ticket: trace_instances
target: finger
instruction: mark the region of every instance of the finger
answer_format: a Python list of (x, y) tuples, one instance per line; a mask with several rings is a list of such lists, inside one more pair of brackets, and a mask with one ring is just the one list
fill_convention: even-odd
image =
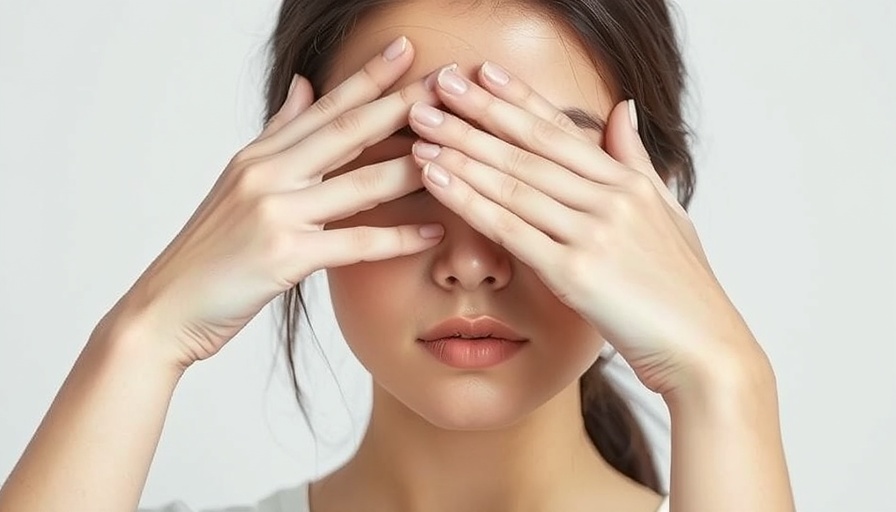
[[(552, 239), (561, 243), (568, 243), (579, 237), (583, 230), (584, 213), (569, 208), (543, 192), (512, 175), (500, 171), (451, 148), (440, 148), (434, 145), (418, 141), (412, 148), (418, 164), (425, 167), (431, 161), (473, 189), (479, 194), (519, 217), (525, 222), (549, 235)], [(588, 200), (592, 204), (601, 200), (593, 191), (588, 191)], [(438, 155), (432, 156), (436, 150)]]
[(575, 173), (551, 161), (508, 143), (491, 134), (475, 128), (464, 120), (428, 105), (420, 103), (413, 106), (410, 115), (412, 129), (423, 138), (443, 147), (453, 148), (475, 160), (544, 193), (551, 198), (572, 209), (584, 212), (593, 210), (595, 187), (600, 183)]
[(391, 43), (384, 51), (367, 62), (362, 68), (332, 90), (312, 104), (310, 108), (264, 140), (258, 143), (254, 149), (258, 156), (278, 153), (295, 144), (342, 114), (352, 109), (378, 98), (408, 70), (414, 59), (414, 48), (408, 39), (402, 36)]
[(305, 266), (310, 264), (311, 268), (294, 268), (294, 275), (301, 277), (317, 270), (354, 264), (366, 261), (378, 261), (417, 253), (435, 246), (441, 241), (444, 231), (440, 225), (428, 225), (407, 225), (392, 227), (381, 227), (361, 226), (306, 233), (302, 235), (301, 250), (306, 251), (313, 247), (311, 262), (304, 258), (292, 258), (292, 264), (301, 261)]
[(294, 75), (293, 80), (288, 91), (286, 99), (278, 112), (268, 121), (263, 130), (255, 140), (257, 142), (266, 138), (280, 129), (290, 121), (303, 112), (313, 103), (313, 91), (310, 83), (305, 77), (298, 75)]
[(364, 149), (388, 137), (407, 124), (407, 118), (411, 105), (416, 102), (437, 103), (438, 99), (434, 92), (426, 86), (425, 79), (420, 79), (393, 93), (342, 114), (323, 127), (300, 142), (276, 156), (277, 166), (282, 166), (286, 172), (297, 173), (300, 180), (316, 182), (324, 175), (357, 158)]
[(617, 105), (611, 113), (608, 123), (605, 143), (608, 153), (615, 159), (635, 172), (647, 178), (659, 194), (671, 218), (698, 258), (706, 268), (710, 270), (710, 266), (690, 217), (657, 172), (643, 143), (638, 130), (638, 113), (634, 100), (628, 100)]
[(568, 133), (583, 140), (589, 140), (585, 128), (603, 132), (603, 124), (594, 123), (580, 115), (573, 116), (555, 106), (526, 83), (514, 77), (501, 67), (494, 63), (487, 61), (481, 65), (479, 72), (479, 82), (488, 92), (512, 105), (516, 106), (554, 124)]
[(320, 224), (332, 222), (375, 207), (380, 204), (399, 198), (423, 187), (419, 169), (412, 156), (406, 155), (402, 157), (362, 167), (327, 180), (313, 186), (294, 192), (297, 203), (304, 205), (307, 211), (300, 212), (302, 216)]
[(657, 172), (639, 134), (637, 123), (637, 109), (633, 100), (629, 100), (618, 103), (611, 113), (605, 136), (605, 146), (608, 154), (613, 158), (633, 170), (647, 177), (658, 191), (666, 204), (679, 216), (688, 217), (685, 211)]
[(561, 261), (563, 246), (545, 233), (528, 223), (512, 212), (485, 197), (457, 176), (448, 176), (446, 184), (437, 178), (438, 171), (443, 169), (431, 162), (424, 167), (424, 183), (429, 191), (440, 202), (465, 220), (470, 226), (496, 243), (506, 248), (527, 265), (534, 269), (550, 268), (552, 262)]
[(623, 168), (601, 149), (595, 142), (571, 135), (564, 129), (559, 128), (553, 121), (548, 121), (499, 98), (454, 71), (443, 69), (438, 75), (436, 90), (440, 98), (450, 110), (467, 120), (474, 122), (498, 137), (519, 147), (556, 163), (593, 181), (608, 184), (618, 184), (624, 177)]

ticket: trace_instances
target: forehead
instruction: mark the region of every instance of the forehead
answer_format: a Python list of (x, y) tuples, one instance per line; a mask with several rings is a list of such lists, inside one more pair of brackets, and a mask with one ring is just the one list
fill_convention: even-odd
[(352, 31), (334, 60), (331, 73), (324, 85), (324, 92), (331, 89), (360, 68), (399, 35), (406, 35), (414, 45), (416, 56), (413, 66), (388, 92), (396, 90), (441, 66), (456, 62), (460, 72), (473, 79), (483, 60), (491, 60), (503, 66), (559, 107), (578, 107), (606, 118), (614, 103), (608, 84), (603, 80), (590, 57), (570, 31), (542, 13), (518, 5), (483, 1), (471, 6), (469, 2), (448, 2), (436, 0), (398, 1), (387, 8), (376, 9), (361, 19)]

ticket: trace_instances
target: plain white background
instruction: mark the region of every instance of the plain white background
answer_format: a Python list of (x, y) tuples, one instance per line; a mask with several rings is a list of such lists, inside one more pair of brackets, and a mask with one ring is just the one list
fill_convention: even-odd
[[(770, 355), (777, 372), (786, 449), (799, 510), (824, 512), (896, 510), (896, 381), (894, 377), (896, 289), (896, 208), (891, 198), (896, 184), (896, 63), (896, 6), (886, 0), (741, 1), (684, 0), (680, 3), (686, 52), (692, 76), (692, 120), (699, 136), (696, 147), (699, 184), (692, 215), (717, 274)], [(0, 478), (7, 476), (35, 429), (94, 325), (182, 226), (232, 155), (255, 135), (260, 125), (264, 45), (278, 7), (276, 1), (73, 1), (3, 0), (0, 4)], [(282, 359), (276, 359), (272, 309), (266, 309), (219, 357), (190, 369), (177, 390), (143, 500), (150, 505), (180, 497), (197, 508), (254, 501), (273, 490), (323, 472), (347, 455), (365, 420), (368, 383), (358, 363), (337, 345), (327, 349), (353, 411), (354, 426), (325, 367), (317, 363), (305, 370), (321, 441), (315, 446), (289, 395)], [(337, 335), (323, 310), (314, 323), (322, 342)]]

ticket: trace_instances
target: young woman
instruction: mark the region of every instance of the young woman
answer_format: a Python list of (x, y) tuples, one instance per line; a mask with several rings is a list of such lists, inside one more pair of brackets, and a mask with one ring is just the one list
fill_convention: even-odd
[[(98, 325), (26, 451), (0, 492), (0, 512), (127, 511), (137, 507), (174, 387), (191, 364), (215, 355), (265, 305), (285, 291), (286, 348), (291, 362), (301, 281), (314, 271), (326, 268), (337, 321), (350, 347), (374, 378), (373, 414), (358, 451), (343, 467), (320, 479), (276, 494), (258, 504), (259, 512), (414, 511), (786, 511), (793, 506), (779, 430), (775, 378), (764, 353), (714, 277), (685, 211), (695, 182), (681, 108), (684, 72), (667, 6), (663, 0), (458, 1), (286, 0), (274, 32), (267, 123), (261, 135), (236, 155), (185, 227)], [(601, 376), (601, 353), (608, 342), (627, 361), (643, 384), (664, 398), (672, 420), (671, 486), (666, 496), (633, 415)]]

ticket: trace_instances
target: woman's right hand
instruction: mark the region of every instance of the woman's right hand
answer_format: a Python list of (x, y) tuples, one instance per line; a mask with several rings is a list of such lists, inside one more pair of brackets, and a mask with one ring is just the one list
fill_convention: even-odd
[(404, 51), (390, 61), (381, 53), (336, 88), (312, 104), (313, 93), (307, 80), (297, 77), (283, 106), (254, 141), (236, 154), (185, 226), (102, 322), (138, 317), (141, 325), (152, 332), (172, 361), (183, 368), (215, 354), (270, 301), (319, 269), (412, 254), (433, 247), (442, 237), (424, 238), (415, 225), (324, 230), (323, 225), (403, 196), (421, 187), (420, 172), (410, 155), (370, 165), (321, 181), (324, 175), (354, 160), (366, 147), (386, 138), (407, 124), (407, 115), (414, 101), (437, 102), (437, 97), (422, 79), (386, 96), (381, 95), (409, 69), (414, 56), (411, 44), (405, 38), (392, 45), (393, 52), (404, 44)]

